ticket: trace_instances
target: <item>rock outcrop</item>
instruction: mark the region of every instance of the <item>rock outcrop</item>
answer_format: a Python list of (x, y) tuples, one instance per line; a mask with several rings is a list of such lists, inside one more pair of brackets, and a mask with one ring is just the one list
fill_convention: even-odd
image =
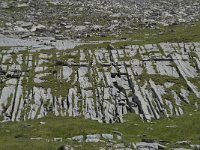
[[(87, 119), (95, 120), (106, 123), (123, 122), (123, 115), (132, 112), (138, 114), (143, 119), (147, 121), (154, 119), (158, 119), (162, 116), (170, 117), (183, 115), (184, 111), (183, 106), (195, 102), (195, 109), (198, 109), (200, 93), (198, 79), (198, 75), (200, 51), (200, 43), (161, 43), (157, 44), (140, 46), (136, 45), (127, 46), (122, 49), (115, 48), (113, 49), (80, 50), (68, 51), (47, 50), (40, 51), (24, 50), (21, 46), (17, 53), (12, 48), (18, 49), (20, 47), (15, 47), (2, 49), (0, 56), (0, 79), (1, 83), (0, 90), (0, 114), (4, 119), (1, 121), (16, 121), (39, 118), (43, 117), (52, 112), (57, 116), (72, 116), (74, 117), (82, 115)], [(184, 45), (187, 50), (184, 50)]]

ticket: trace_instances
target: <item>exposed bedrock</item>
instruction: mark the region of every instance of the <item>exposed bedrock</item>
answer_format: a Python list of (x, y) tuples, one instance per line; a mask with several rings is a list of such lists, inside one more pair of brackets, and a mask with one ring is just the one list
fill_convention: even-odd
[[(152, 44), (141, 46), (135, 45), (127, 46), (122, 49), (112, 48), (108, 49), (61, 51), (54, 50), (40, 51), (36, 52), (19, 47), (4, 47), (0, 55), (0, 111), (1, 121), (16, 121), (40, 118), (52, 113), (56, 116), (82, 116), (88, 119), (96, 120), (100, 122), (111, 123), (124, 121), (123, 116), (129, 112), (137, 114), (146, 121), (150, 121), (153, 119), (159, 119), (164, 116), (167, 117), (179, 116), (185, 113), (185, 107), (190, 106), (198, 110), (200, 93), (199, 74), (200, 43), (194, 43), (162, 43), (158, 45)], [(183, 49), (186, 44), (187, 50)], [(13, 48), (17, 50), (15, 54)]]

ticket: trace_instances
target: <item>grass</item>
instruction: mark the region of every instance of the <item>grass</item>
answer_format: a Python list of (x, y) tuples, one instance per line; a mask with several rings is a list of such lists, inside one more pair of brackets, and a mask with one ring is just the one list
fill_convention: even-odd
[[(68, 144), (74, 146), (79, 146), (74, 149), (87, 149), (89, 148), (98, 149), (103, 146), (105, 147), (105, 143), (84, 143), (86, 142), (79, 143), (73, 142), (67, 139), (68, 138), (78, 135), (96, 134), (107, 133), (111, 133), (111, 135), (113, 131), (118, 131), (122, 133), (123, 137), (122, 141), (126, 144), (130, 142), (138, 142), (145, 138), (150, 139), (161, 140), (168, 141), (168, 147), (176, 147), (175, 142), (182, 140), (190, 140), (194, 144), (198, 144), (200, 141), (200, 118), (199, 120), (200, 111), (191, 111), (192, 115), (190, 114), (186, 114), (180, 117), (174, 118), (167, 118), (159, 120), (155, 120), (151, 123), (143, 122), (139, 117), (134, 114), (127, 114), (125, 117), (126, 122), (122, 124), (101, 124), (95, 121), (87, 120), (82, 118), (58, 117), (49, 116), (45, 118), (32, 121), (8, 123), (0, 124), (0, 149), (11, 150), (11, 149), (22, 150), (28, 149), (31, 150), (39, 149), (44, 150), (54, 150), (58, 147), (63, 144)], [(52, 140), (57, 137), (63, 138), (63, 142), (53, 142)], [(41, 140), (29, 140), (35, 137), (39, 137), (44, 138)], [(177, 128), (168, 128), (165, 126), (171, 126), (176, 124)], [(42, 121), (46, 122), (45, 126), (40, 124), (41, 120)], [(186, 132), (185, 129), (190, 129), (190, 132)]]
[(200, 22), (196, 22), (196, 23), (183, 24), (170, 26), (165, 27), (161, 27), (158, 29), (152, 29), (140, 27), (138, 30), (133, 30), (131, 34), (124, 32), (119, 36), (117, 37), (113, 36), (99, 37), (94, 36), (92, 37), (82, 39), (85, 41), (104, 41), (115, 40), (128, 39), (126, 40), (118, 41), (113, 44), (116, 47), (124, 46), (129, 45), (136, 45), (153, 44), (157, 44), (163, 42), (178, 42), (176, 43), (183, 42), (193, 42), (200, 41), (200, 36), (199, 38), (200, 30)]
[[(185, 104), (184, 108), (187, 113), (180, 117), (166, 118), (162, 118), (159, 120), (154, 120), (150, 123), (144, 122), (135, 114), (128, 114), (124, 117), (125, 123), (121, 124), (101, 124), (95, 121), (87, 120), (81, 117), (74, 118), (66, 117), (54, 117), (52, 114), (44, 118), (30, 121), (20, 122), (16, 122), (0, 123), (0, 150), (27, 150), (25, 149), (33, 150), (37, 149), (42, 150), (54, 150), (62, 144), (69, 144), (73, 146), (79, 146), (74, 149), (98, 149), (103, 146), (104, 148), (106, 143), (79, 143), (73, 142), (67, 139), (73, 136), (101, 133), (112, 133), (112, 131), (118, 131), (123, 134), (123, 138), (122, 142), (126, 143), (140, 141), (145, 138), (168, 141), (168, 148), (173, 147), (178, 147), (174, 142), (181, 140), (191, 140), (194, 145), (200, 143), (200, 118), (199, 120), (200, 111), (194, 111), (193, 106)], [(186, 24), (178, 25), (176, 26), (162, 27), (156, 30), (139, 28), (141, 29), (132, 32), (133, 34), (124, 33), (118, 37), (111, 36), (103, 37), (94, 37), (83, 39), (87, 41), (104, 41), (103, 43), (93, 44), (87, 44), (75, 47), (73, 50), (68, 50), (68, 52), (82, 49), (86, 50), (93, 50), (101, 48), (106, 48), (110, 44), (105, 40), (109, 40), (126, 38), (129, 40), (116, 42), (113, 44), (116, 48), (121, 46), (137, 44), (141, 45), (151, 43), (157, 44), (161, 42), (191, 42), (200, 41), (200, 22), (194, 23), (196, 25)], [(68, 87), (76, 86), (63, 80), (57, 81), (55, 75), (48, 75), (42, 78), (45, 82), (36, 86), (47, 88), (50, 87), (54, 95), (67, 95)], [(162, 85), (167, 81), (168, 82), (176, 83), (169, 89), (169, 91), (173, 90), (178, 93), (180, 93), (180, 87), (187, 87), (186, 83), (184, 79), (158, 75), (149, 75), (144, 73), (136, 78), (143, 81), (151, 79), (157, 84)], [(48, 66), (52, 72), (59, 68), (59, 66), (55, 66), (56, 54), (56, 50), (51, 50), (47, 51), (40, 51), (52, 55), (50, 62), (42, 64), (40, 66)], [(79, 63), (80, 51), (76, 55), (66, 54), (62, 56), (61, 60), (73, 59), (75, 63)], [(24, 79), (22, 83), (28, 91), (36, 85), (33, 81)], [(34, 70), (36, 66), (33, 66), (30, 72), (26, 74), (29, 79), (33, 78), (35, 74)], [(38, 62), (39, 58), (37, 53), (33, 53), (33, 62)], [(55, 142), (51, 141), (56, 137), (60, 137), (63, 138), (63, 142)], [(196, 82), (199, 78), (189, 79), (199, 87), (200, 87), (200, 83)], [(172, 94), (162, 96), (165, 99), (173, 99)], [(133, 58), (141, 60), (141, 56), (138, 49), (138, 53)], [(37, 141), (29, 139), (35, 137), (40, 137), (44, 139)], [(190, 94), (188, 99), (193, 100), (197, 98), (193, 95), (195, 94)], [(190, 52), (191, 57), (197, 57), (196, 52)], [(165, 126), (170, 126), (175, 124), (178, 128), (168, 128)], [(91, 82), (95, 85), (96, 81), (90, 75)], [(75, 77), (75, 72), (78, 69), (73, 67), (74, 71), (71, 76)], [(0, 51), (5, 50), (10, 47), (0, 47)], [(126, 56), (120, 60), (127, 60), (130, 59)], [(12, 60), (16, 62), (16, 57), (14, 54)], [(40, 124), (41, 120), (47, 123), (44, 125)], [(24, 70), (27, 66), (24, 61), (23, 66)], [(160, 51), (164, 56), (164, 53), (159, 46)], [(102, 69), (102, 66), (98, 66), (99, 70)], [(103, 82), (98, 84), (103, 86)], [(22, 56), (25, 57), (28, 52)], [(88, 61), (90, 57), (88, 53)], [(95, 72), (92, 76), (96, 76)], [(189, 128), (189, 132), (185, 131)], [(148, 51), (146, 55), (150, 54)]]

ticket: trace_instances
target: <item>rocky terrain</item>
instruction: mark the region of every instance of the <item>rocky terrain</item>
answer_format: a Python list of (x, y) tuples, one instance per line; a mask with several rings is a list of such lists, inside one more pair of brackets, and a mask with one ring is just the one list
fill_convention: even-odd
[(131, 33), (141, 27), (146, 27), (159, 29), (160, 26), (166, 26), (189, 22), (199, 21), (200, 5), (199, 0), (176, 0), (178, 1), (170, 0), (165, 1), (155, 0), (125, 0), (127, 1), (119, 0), (94, 0), (90, 1), (82, 0), (42, 0), (44, 1), (36, 0), (2, 0), (0, 3), (0, 33), (7, 35), (14, 35), (22, 38), (26, 38), (34, 36), (48, 36), (55, 37), (58, 39), (73, 39), (96, 36), (103, 37), (110, 35), (117, 36), (126, 32)]
[[(136, 149), (141, 150), (150, 149), (154, 150), (161, 149), (192, 149), (199, 150), (199, 121), (200, 89), (200, 37), (200, 20), (200, 2), (196, 0), (98, 0), (14, 0), (0, 0), (0, 135), (0, 149), (9, 149), (5, 143), (11, 139), (18, 144), (20, 139), (33, 144), (33, 142), (51, 144), (50, 150), (59, 145), (59, 150), (76, 149), (86, 149), (93, 147), (93, 149)], [(191, 135), (184, 133), (191, 126)], [(81, 123), (82, 127), (77, 122), (78, 118)], [(174, 139), (173, 132), (177, 134)], [(76, 130), (71, 127), (78, 127)]]
[(1, 90), (0, 113), (3, 117), (3, 121), (16, 121), (39, 118), (46, 116), (49, 112), (53, 112), (57, 116), (78, 116), (82, 115), (86, 118), (108, 123), (119, 122), (123, 122), (123, 115), (129, 112), (134, 112), (142, 117), (141, 118), (147, 121), (154, 119), (158, 119), (163, 115), (167, 117), (178, 116), (182, 115), (184, 111), (183, 105), (194, 105), (197, 110), (199, 106), (198, 98), (200, 97), (198, 71), (200, 68), (200, 43), (162, 43), (158, 45), (154, 44), (148, 44), (143, 46), (133, 45), (127, 46), (122, 49), (115, 49), (112, 45), (108, 45), (107, 49), (85, 50), (83, 49), (70, 51), (46, 50), (37, 52), (21, 47), (13, 47), (1, 50), (1, 66), (0, 70), (1, 76)]

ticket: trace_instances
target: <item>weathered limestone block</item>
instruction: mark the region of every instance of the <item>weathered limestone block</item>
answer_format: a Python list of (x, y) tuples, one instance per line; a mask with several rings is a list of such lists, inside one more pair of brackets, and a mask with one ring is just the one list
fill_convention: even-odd
[(70, 76), (73, 72), (72, 68), (71, 68), (67, 66), (63, 66), (63, 79), (69, 81), (70, 80)]
[(136, 143), (137, 150), (158, 150), (158, 144), (156, 143), (150, 143), (142, 142), (138, 142), (140, 143)]
[(156, 68), (159, 74), (164, 75), (176, 77), (179, 77), (179, 75), (176, 69), (176, 68), (170, 66), (171, 63), (168, 61), (157, 61), (156, 64)]
[(99, 134), (96, 134), (92, 135), (87, 135), (86, 138), (86, 142), (95, 142), (96, 143), (100, 141), (100, 139), (101, 135)]
[(8, 108), (12, 102), (13, 96), (14, 98), (15, 90), (15, 85), (8, 85), (6, 86), (2, 89), (0, 100), (0, 114), (2, 114), (2, 111), (6, 108), (3, 108), (3, 106), (6, 107), (8, 104)]

